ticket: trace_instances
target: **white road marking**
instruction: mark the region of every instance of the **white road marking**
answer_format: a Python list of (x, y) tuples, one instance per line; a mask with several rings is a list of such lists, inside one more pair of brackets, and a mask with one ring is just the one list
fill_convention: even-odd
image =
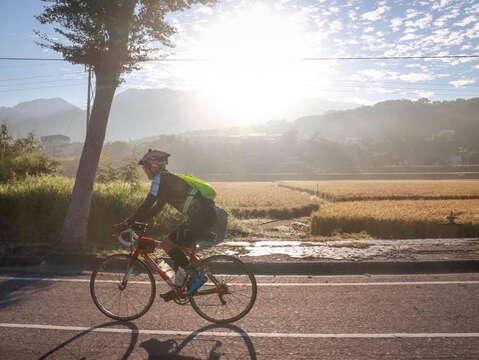
[[(402, 281), (380, 282), (349, 282), (327, 283), (303, 283), (299, 282), (283, 283), (257, 283), (257, 286), (271, 287), (290, 286), (319, 286), (323, 287), (346, 286), (383, 286), (424, 285), (456, 285), (460, 284), (469, 285), (479, 285), (479, 280), (461, 281), (450, 281)], [(89, 283), (90, 279), (79, 279), (57, 278), (24, 277), (6, 277), (0, 276), (0, 280), (32, 281), (70, 282), (85, 283)], [(107, 283), (116, 283), (118, 280), (97, 280), (98, 282)], [(251, 283), (232, 283), (229, 285), (242, 286), (249, 286)], [(131, 281), (131, 283), (140, 284), (150, 284), (146, 281)]]
[(244, 337), (283, 338), (369, 338), (378, 339), (401, 338), (475, 338), (479, 337), (479, 333), (330, 333), (332, 334), (324, 333), (258, 333), (254, 332), (248, 333), (242, 332), (194, 331), (168, 330), (150, 330), (142, 329), (136, 330), (120, 328), (84, 327), (76, 326), (63, 326), (49, 325), (0, 323), (0, 328), (14, 328), (29, 329), (52, 330), (90, 332), (113, 333), (125, 333), (129, 334), (134, 333), (138, 334), (155, 335), (207, 336), (226, 337)]

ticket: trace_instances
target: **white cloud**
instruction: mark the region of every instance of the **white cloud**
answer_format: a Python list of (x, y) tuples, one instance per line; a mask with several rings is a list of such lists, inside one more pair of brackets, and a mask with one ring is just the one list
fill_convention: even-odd
[(465, 13), (470, 14), (479, 13), (479, 3), (477, 3), (475, 4), (470, 7), (465, 9)]
[(414, 93), (415, 93), (421, 98), (428, 98), (428, 99), (434, 96), (435, 93), (432, 91), (427, 91), (415, 90)]
[(419, 12), (415, 11), (417, 10), (411, 9), (407, 9), (406, 12), (406, 18), (409, 19), (415, 17), (419, 15)]
[(209, 15), (213, 14), (213, 9), (211, 7), (207, 6), (201, 6), (197, 8), (197, 10), (200, 14), (201, 13)]
[(435, 20), (433, 24), (438, 27), (441, 27), (445, 25), (449, 19), (453, 19), (457, 17), (460, 13), (458, 9), (456, 8), (452, 9), (451, 9), (448, 14), (441, 16)]
[(471, 79), (472, 80), (458, 80), (449, 82), (449, 84), (453, 85), (454, 87), (458, 87), (470, 84), (475, 83), (475, 80)]
[(479, 23), (476, 23), (474, 26), (474, 27), (467, 29), (466, 34), (466, 36), (472, 39), (477, 38), (479, 37)]
[(350, 10), (348, 13), (349, 18), (354, 21), (357, 20), (357, 15), (355, 11), (354, 10)]
[(363, 32), (366, 33), (368, 33), (374, 31), (374, 28), (370, 26), (368, 27), (366, 27)]
[(411, 83), (422, 81), (432, 80), (435, 78), (434, 75), (429, 74), (425, 73), (410, 73), (408, 74), (402, 74), (398, 77), (402, 80), (406, 82), (413, 82)]
[(412, 33), (408, 33), (410, 34), (407, 34), (399, 39), (399, 41), (406, 41), (418, 39), (420, 37), (417, 35)]
[(419, 19), (406, 21), (405, 25), (408, 27), (416, 27), (422, 29), (426, 28), (431, 22), (432, 20), (433, 19), (431, 14), (428, 14), (422, 18)]
[(339, 20), (334, 20), (336, 21), (331, 22), (330, 27), (331, 32), (333, 33), (341, 31), (344, 28)]
[(427, 15), (420, 19), (416, 20), (416, 27), (417, 25), (420, 29), (424, 29), (425, 28), (431, 23), (432, 19), (433, 19), (431, 14), (427, 14)]
[(386, 80), (384, 79), (394, 80), (398, 79), (398, 73), (396, 72), (384, 70), (368, 69), (364, 70), (359, 71), (360, 74), (366, 77), (376, 80)]
[(432, 7), (433, 11), (434, 10), (440, 9), (444, 7), (450, 2), (452, 1), (450, 0), (440, 0), (440, 1), (435, 3)]
[(400, 27), (402, 26), (403, 22), (401, 18), (392, 18), (390, 22), (393, 32), (395, 32), (399, 31)]
[(471, 23), (477, 21), (476, 17), (474, 16), (470, 16), (463, 19), (463, 20), (454, 24), (454, 25), (463, 27), (466, 26)]
[(389, 8), (386, 6), (381, 6), (376, 9), (376, 10), (365, 13), (361, 15), (361, 18), (367, 20), (372, 21), (376, 21), (380, 19), (381, 19), (381, 15), (383, 15)]

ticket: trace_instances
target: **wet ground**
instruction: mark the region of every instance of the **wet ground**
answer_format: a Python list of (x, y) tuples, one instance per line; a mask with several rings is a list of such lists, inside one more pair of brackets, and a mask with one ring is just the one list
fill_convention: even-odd
[(291, 220), (273, 221), (266, 219), (259, 219), (243, 220), (244, 227), (248, 229), (247, 233), (215, 246), (212, 251), (234, 255), (241, 257), (248, 261), (280, 261), (316, 260), (323, 261), (380, 261), (389, 260), (398, 261), (479, 259), (479, 238), (445, 239), (409, 239), (405, 240), (389, 239), (373, 239), (365, 234), (339, 234), (333, 237), (310, 237), (308, 218), (300, 218)]
[[(346, 261), (414, 261), (437, 260), (474, 260), (479, 259), (479, 238), (435, 239), (374, 239), (364, 233), (356, 234), (337, 234), (331, 237), (311, 237), (310, 232), (309, 219), (306, 217), (288, 220), (274, 221), (268, 219), (257, 219), (241, 220), (228, 232), (227, 240), (219, 244), (209, 243), (202, 243), (203, 252), (202, 256), (217, 254), (226, 254), (235, 255), (248, 262), (291, 262), (312, 261), (329, 262)], [(25, 266), (40, 263), (45, 256), (49, 246), (38, 247), (18, 246), (11, 249), (16, 250), (8, 252), (4, 245), (4, 249), (0, 248), (0, 266)], [(102, 253), (96, 256), (105, 256), (109, 254)]]

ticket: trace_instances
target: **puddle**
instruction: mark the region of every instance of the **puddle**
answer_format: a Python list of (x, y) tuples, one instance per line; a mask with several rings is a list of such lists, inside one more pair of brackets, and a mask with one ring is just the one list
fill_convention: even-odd
[[(272, 255), (287, 255), (293, 258), (318, 258), (340, 260), (365, 260), (380, 256), (381, 257), (395, 258), (407, 256), (407, 254), (422, 247), (441, 246), (464, 246), (470, 244), (471, 239), (424, 239), (402, 240), (358, 240), (350, 239), (322, 242), (312, 242), (271, 240), (244, 241), (232, 241), (223, 243), (217, 246), (223, 248), (223, 252), (227, 254), (241, 256), (249, 256), (254, 257)], [(353, 244), (370, 245), (356, 248)]]

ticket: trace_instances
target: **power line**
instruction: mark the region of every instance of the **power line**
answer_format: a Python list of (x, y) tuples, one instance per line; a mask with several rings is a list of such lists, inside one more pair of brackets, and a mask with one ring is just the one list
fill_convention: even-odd
[(15, 61), (65, 61), (64, 59), (58, 58), (36, 58), (18, 57), (0, 57), (0, 60)]
[[(403, 60), (426, 59), (450, 59), (473, 58), (479, 58), (479, 55), (473, 54), (475, 55), (452, 55), (430, 56), (394, 56), (360, 57), (311, 57), (291, 58), (291, 60), (310, 61), (320, 61), (343, 60)], [(145, 62), (185, 62), (208, 61), (215, 60), (211, 58), (158, 58), (152, 59), (145, 60)], [(67, 61), (60, 58), (39, 58), (17, 57), (0, 57), (0, 60), (11, 61)]]
[(13, 86), (18, 86), (16, 87), (23, 86), (28, 86), (32, 85), (45, 84), (61, 82), (69, 81), (72, 82), (80, 81), (84, 81), (84, 79), (72, 78), (70, 79), (65, 79), (49, 80), (43, 81), (29, 82), (13, 84), (6, 84), (0, 85), (0, 88), (7, 88)]
[(60, 75), (60, 76), (77, 74), (80, 73), (84, 73), (84, 71), (79, 71), (77, 72), (70, 72), (60, 73), (48, 75), (38, 75), (29, 77), (21, 78), (16, 78), (0, 79), (0, 82), (19, 81), (24, 80), (26, 80), (38, 78), (51, 78), (49, 77)]
[(85, 85), (83, 84), (79, 84), (77, 85), (57, 85), (41, 87), (31, 88), (18, 88), (10, 89), (6, 90), (0, 89), (0, 93), (13, 92), (26, 91), (35, 90), (39, 90), (48, 88), (52, 88), (71, 87), (82, 87)]

